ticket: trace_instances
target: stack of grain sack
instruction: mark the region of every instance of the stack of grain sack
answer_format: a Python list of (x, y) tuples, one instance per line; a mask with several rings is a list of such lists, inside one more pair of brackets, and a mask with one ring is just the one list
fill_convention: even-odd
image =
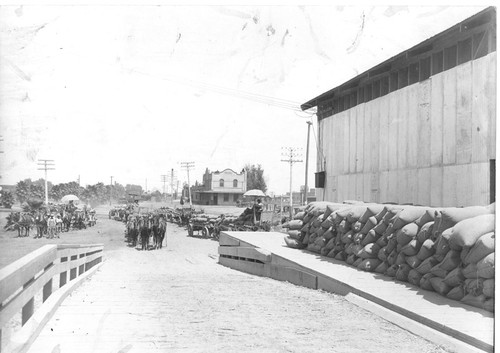
[(302, 211), (295, 214), (294, 219), (282, 226), (287, 229), (286, 244), (292, 248), (303, 249), (345, 262), (364, 271), (373, 271), (401, 281), (408, 282), (427, 290), (433, 291), (452, 299), (493, 312), (494, 304), (494, 259), (495, 231), (495, 203), (486, 207), (478, 206), (462, 208), (437, 208), (403, 205), (373, 204), (352, 202), (348, 203), (313, 202)]

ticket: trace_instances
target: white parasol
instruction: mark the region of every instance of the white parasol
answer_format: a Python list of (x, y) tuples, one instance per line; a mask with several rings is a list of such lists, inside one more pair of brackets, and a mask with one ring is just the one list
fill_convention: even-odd
[(253, 189), (244, 193), (243, 196), (249, 196), (260, 197), (264, 197), (266, 196), (264, 192), (262, 190), (258, 189)]
[(66, 196), (62, 197), (61, 202), (65, 203), (69, 203), (71, 201), (79, 201), (79, 198), (77, 196), (73, 195), (69, 194), (71, 195), (64, 195)]

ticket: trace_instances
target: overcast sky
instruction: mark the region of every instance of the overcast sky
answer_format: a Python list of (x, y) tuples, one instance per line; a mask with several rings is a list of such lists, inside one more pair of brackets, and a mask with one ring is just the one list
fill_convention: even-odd
[[(289, 190), (289, 164), (282, 162), (282, 147), (299, 147), (305, 162), (307, 129), (311, 114), (297, 111), (299, 105), (478, 12), (487, 7), (357, 6), (137, 6), (125, 5), (103, 6), (16, 6), (0, 6), (0, 133), (3, 139), (0, 143), (0, 184), (14, 184), (23, 178), (43, 178), (43, 172), (37, 170), (37, 159), (55, 159), (56, 170), (49, 172), (49, 180), (56, 183), (80, 180), (82, 185), (114, 181), (124, 184), (147, 184), (149, 189), (162, 188), (161, 175), (174, 170), (181, 183), (188, 179), (179, 162), (192, 161), (191, 182), (200, 181), (206, 167), (213, 171), (228, 168), (240, 171), (246, 163), (262, 165), (270, 192), (283, 193)], [(317, 123), (314, 116), (310, 147), (309, 185), (314, 186)], [(293, 186), (296, 191), (304, 183), (305, 163), (296, 163), (293, 169)]]

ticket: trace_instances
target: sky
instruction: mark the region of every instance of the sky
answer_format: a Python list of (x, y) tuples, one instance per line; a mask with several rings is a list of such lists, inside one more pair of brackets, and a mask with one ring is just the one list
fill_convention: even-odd
[(239, 172), (247, 164), (262, 165), (269, 192), (280, 194), (290, 190), (290, 165), (284, 152), (293, 147), (298, 154), (292, 170), (292, 186), (295, 191), (304, 184), (307, 134), (307, 121), (312, 121), (308, 175), (310, 188), (315, 185), (317, 121), (313, 111), (301, 112), (299, 105), (482, 10), (487, 6), (340, 6), (328, 5), (232, 6), (126, 5), (105, 5), (40, 6), (0, 5), (0, 137), (0, 184), (12, 185), (25, 178), (39, 179), (45, 176), (36, 163), (41, 159), (54, 160), (55, 170), (49, 171), (48, 180), (57, 183), (80, 180), (82, 186), (113, 180), (122, 184), (138, 184), (150, 190), (163, 188), (161, 175), (170, 175), (172, 168), (181, 185), (188, 180), (181, 162), (195, 162), (190, 174), (190, 182), (200, 181), (206, 168), (213, 171), (229, 168)]

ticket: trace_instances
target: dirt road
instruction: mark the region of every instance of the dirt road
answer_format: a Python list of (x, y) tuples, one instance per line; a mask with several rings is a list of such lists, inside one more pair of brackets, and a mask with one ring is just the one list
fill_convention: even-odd
[(100, 269), (67, 298), (52, 320), (47, 325), (30, 352), (236, 352), (444, 352), (441, 348), (394, 325), (332, 294), (300, 287), (266, 278), (256, 277), (217, 265), (217, 242), (207, 239), (186, 237), (186, 231), (172, 224), (168, 225), (167, 247), (157, 251), (138, 251), (123, 244), (123, 224), (103, 218), (99, 226), (104, 232), (103, 237), (113, 244), (113, 249), (106, 252), (106, 260)]

